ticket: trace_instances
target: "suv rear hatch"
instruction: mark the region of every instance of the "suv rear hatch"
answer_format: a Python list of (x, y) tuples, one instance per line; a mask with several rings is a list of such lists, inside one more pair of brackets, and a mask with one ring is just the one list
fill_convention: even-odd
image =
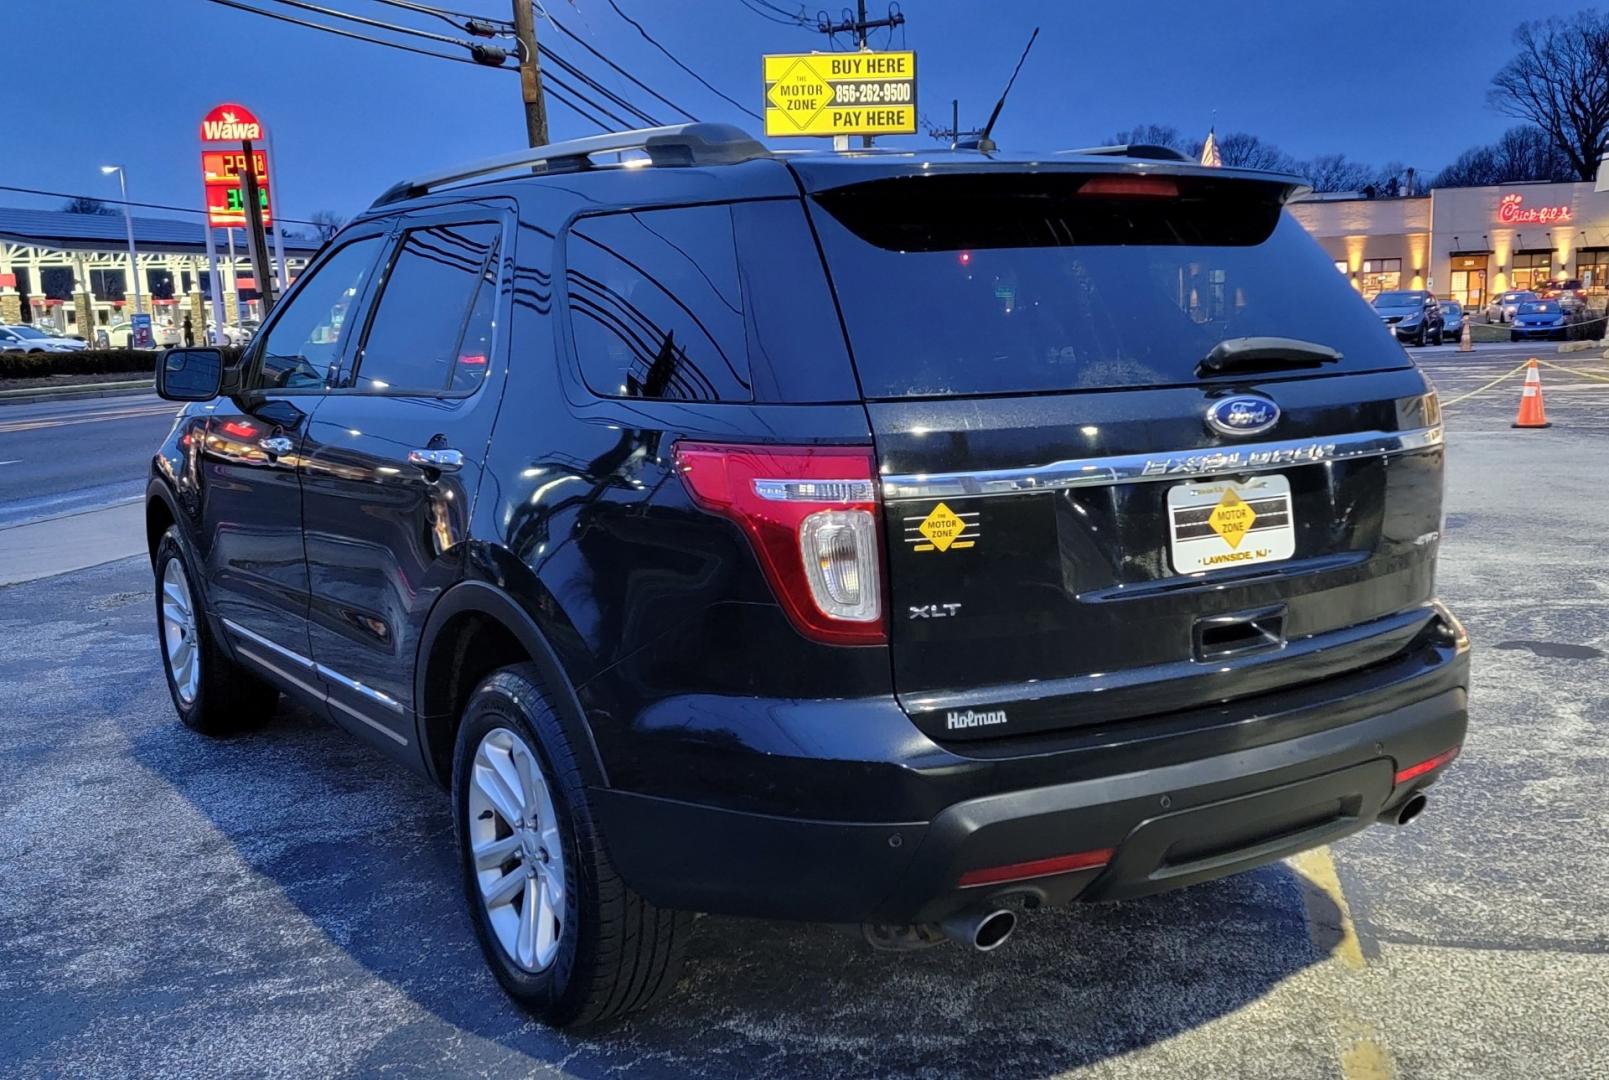
[(889, 629), (896, 693), (916, 724), (936, 739), (973, 739), (1110, 723), (1274, 690), (1379, 662), (1406, 648), (1429, 620), (1443, 488), (1439, 417), (1430, 387), (1327, 257), (1282, 207), (1297, 182), (1255, 174), (1086, 159), (1061, 165), (796, 164), (844, 320), (871, 422), (883, 488), (890, 599)]

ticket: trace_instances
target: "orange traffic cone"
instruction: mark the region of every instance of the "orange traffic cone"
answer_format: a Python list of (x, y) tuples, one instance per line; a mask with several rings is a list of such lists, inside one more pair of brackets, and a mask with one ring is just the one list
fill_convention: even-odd
[(1538, 363), (1534, 357), (1528, 361), (1521, 401), (1516, 419), (1511, 426), (1515, 428), (1546, 428), (1552, 425), (1546, 420)]

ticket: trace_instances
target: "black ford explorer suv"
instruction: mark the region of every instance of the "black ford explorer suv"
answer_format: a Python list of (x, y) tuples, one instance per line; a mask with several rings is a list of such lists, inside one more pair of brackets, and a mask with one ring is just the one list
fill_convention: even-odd
[(1382, 821), (1408, 820), (1465, 738), (1468, 639), (1434, 594), (1444, 486), (1442, 432), (1435, 392), (1284, 207), (1298, 180), (1109, 149), (1027, 157), (966, 151), (774, 154), (732, 127), (693, 124), (559, 144), (396, 185), (330, 243), (272, 312), (236, 367), (211, 350), (172, 350), (159, 367), (162, 393), (190, 404), (155, 457), (147, 504), (163, 659), (179, 717), (197, 731), (223, 734), (264, 722), (283, 693), (451, 791), (469, 909), (490, 966), (512, 995), (554, 1025), (593, 1023), (653, 1003), (671, 988), (694, 911), (858, 925), (873, 946), (911, 949), (949, 936), (985, 950), (1003, 942), (1023, 907), (1135, 897), (1258, 866)]

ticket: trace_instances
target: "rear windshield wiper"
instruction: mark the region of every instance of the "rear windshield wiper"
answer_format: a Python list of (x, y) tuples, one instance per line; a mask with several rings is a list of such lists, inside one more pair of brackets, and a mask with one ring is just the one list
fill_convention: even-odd
[(1341, 361), (1343, 355), (1334, 349), (1317, 343), (1279, 337), (1242, 337), (1222, 341), (1197, 365), (1196, 374), (1202, 376), (1251, 370), (1276, 370), (1290, 368), (1316, 367)]

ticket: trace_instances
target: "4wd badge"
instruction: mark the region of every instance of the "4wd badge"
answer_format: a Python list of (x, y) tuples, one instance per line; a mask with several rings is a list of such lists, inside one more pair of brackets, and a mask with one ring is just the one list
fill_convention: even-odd
[(906, 540), (916, 552), (939, 551), (970, 548), (974, 546), (979, 535), (978, 512), (955, 512), (941, 501), (923, 518), (910, 517), (905, 519)]

